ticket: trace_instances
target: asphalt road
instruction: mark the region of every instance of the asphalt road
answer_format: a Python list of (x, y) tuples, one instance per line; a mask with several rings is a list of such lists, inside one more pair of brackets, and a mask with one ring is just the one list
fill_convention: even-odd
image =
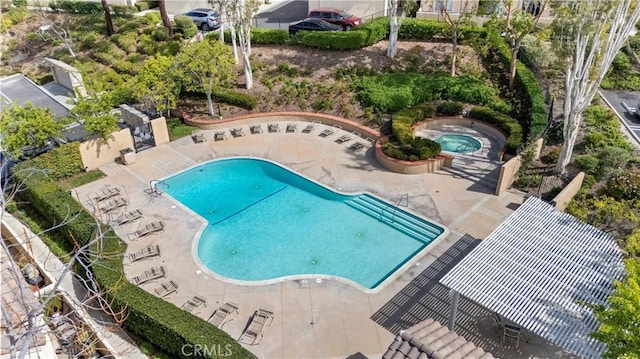
[(282, 3), (276, 4), (270, 9), (259, 13), (254, 19), (254, 26), (258, 27), (280, 29), (287, 30), (290, 22), (304, 19), (308, 13), (309, 5), (307, 1), (283, 1)]
[[(640, 144), (640, 116), (638, 113), (640, 110), (640, 92), (622, 91), (610, 91), (600, 90), (601, 93), (609, 104), (618, 114), (627, 128), (632, 134), (636, 141)], [(628, 106), (636, 109), (636, 114), (631, 114), (626, 111), (622, 105), (623, 101)]]

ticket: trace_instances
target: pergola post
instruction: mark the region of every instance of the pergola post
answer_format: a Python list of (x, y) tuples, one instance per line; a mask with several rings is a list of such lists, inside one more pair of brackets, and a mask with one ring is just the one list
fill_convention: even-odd
[(454, 290), (450, 290), (451, 303), (450, 314), (448, 324), (448, 329), (452, 331), (454, 330), (458, 304), (459, 300), (459, 296), (460, 296), (458, 292)]

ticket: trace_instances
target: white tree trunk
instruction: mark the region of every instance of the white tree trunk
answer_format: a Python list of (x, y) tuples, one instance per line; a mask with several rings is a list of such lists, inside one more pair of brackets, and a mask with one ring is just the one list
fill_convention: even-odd
[(405, 15), (404, 8), (399, 7), (400, 3), (399, 0), (389, 0), (389, 8), (391, 12), (390, 21), (390, 26), (389, 43), (387, 51), (387, 57), (394, 58), (397, 52), (398, 33)]
[(565, 83), (564, 124), (564, 141), (555, 171), (563, 175), (566, 171), (566, 167), (570, 162), (573, 151), (582, 120), (582, 114), (589, 105), (596, 93), (614, 58), (628, 38), (632, 29), (640, 19), (640, 7), (636, 6), (630, 9), (635, 0), (621, 0), (609, 11), (600, 13), (592, 11), (586, 14), (579, 14), (596, 23), (594, 27), (586, 28), (587, 21), (579, 22), (573, 30), (574, 34), (571, 45), (573, 50), (568, 61)]
[(210, 116), (214, 116), (214, 111), (212, 98), (212, 94), (211, 92), (207, 92), (206, 95), (207, 100), (207, 104), (208, 112)]
[(222, 43), (224, 43), (224, 22), (221, 21), (220, 27), (219, 30), (219, 41)]
[(232, 47), (234, 58), (235, 64), (239, 64), (239, 61), (236, 38), (236, 32), (235, 25), (234, 23), (230, 23), (230, 30), (232, 43)]

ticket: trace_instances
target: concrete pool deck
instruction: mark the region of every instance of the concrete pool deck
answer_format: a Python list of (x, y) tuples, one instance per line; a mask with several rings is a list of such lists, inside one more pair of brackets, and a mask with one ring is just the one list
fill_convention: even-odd
[[(524, 193), (511, 190), (500, 196), (493, 195), (494, 190), (447, 172), (418, 175), (404, 175), (388, 172), (377, 164), (371, 146), (357, 152), (348, 149), (350, 142), (339, 144), (334, 141), (342, 134), (338, 132), (327, 138), (318, 137), (319, 129), (309, 134), (284, 132), (253, 134), (244, 125), (246, 136), (213, 141), (213, 131), (204, 131), (209, 141), (195, 144), (189, 136), (166, 145), (137, 153), (136, 162), (127, 166), (115, 162), (100, 168), (107, 177), (75, 189), (74, 194), (90, 212), (97, 213), (96, 204), (90, 199), (107, 187), (118, 187), (129, 204), (109, 216), (112, 221), (128, 211), (139, 209), (145, 214), (141, 220), (114, 228), (129, 245), (129, 253), (154, 243), (160, 246), (162, 255), (125, 266), (125, 274), (130, 278), (155, 265), (164, 265), (168, 272), (167, 278), (179, 284), (179, 290), (165, 299), (179, 306), (195, 295), (207, 298), (207, 305), (198, 315), (206, 320), (222, 304), (228, 301), (239, 304), (239, 316), (222, 328), (236, 339), (240, 336), (253, 312), (261, 307), (273, 309), (276, 320), (267, 328), (262, 344), (246, 347), (260, 358), (341, 358), (359, 354), (372, 358), (381, 356), (397, 334), (391, 333), (371, 319), (372, 315), (387, 303), (465, 234), (478, 238), (484, 238), (522, 203)], [(371, 192), (395, 204), (406, 193), (409, 197), (408, 209), (446, 226), (451, 230), (450, 235), (439, 242), (413, 266), (376, 294), (366, 294), (351, 286), (331, 280), (299, 280), (261, 286), (238, 286), (212, 278), (199, 268), (191, 255), (196, 236), (204, 223), (167, 196), (151, 196), (146, 193), (152, 180), (160, 179), (202, 162), (230, 156), (251, 156), (273, 160), (319, 182), (344, 192)], [(129, 235), (149, 222), (159, 220), (165, 223), (165, 230), (137, 240), (128, 240)], [(141, 286), (151, 292), (161, 281), (157, 280)], [(521, 357), (532, 357), (528, 352)]]

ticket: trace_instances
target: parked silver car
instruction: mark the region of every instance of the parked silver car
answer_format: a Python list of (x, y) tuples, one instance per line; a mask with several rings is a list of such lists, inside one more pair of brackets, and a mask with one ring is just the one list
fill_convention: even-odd
[(190, 17), (198, 28), (204, 31), (208, 31), (218, 29), (220, 26), (220, 19), (219, 15), (216, 11), (212, 9), (202, 8), (198, 8), (189, 11), (181, 15)]

